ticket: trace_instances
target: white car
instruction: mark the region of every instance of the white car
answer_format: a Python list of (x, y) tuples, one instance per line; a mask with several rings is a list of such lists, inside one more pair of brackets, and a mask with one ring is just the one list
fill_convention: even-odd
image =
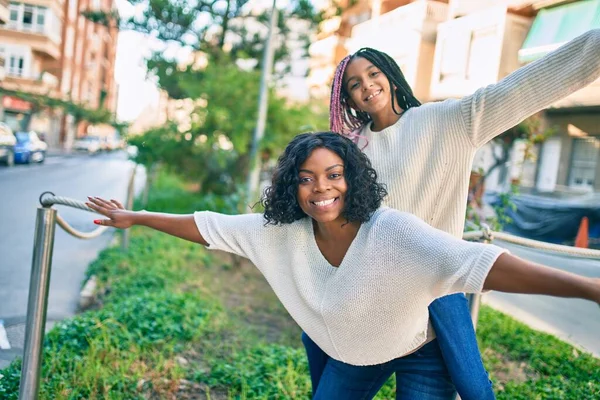
[(85, 151), (91, 154), (93, 154), (101, 150), (101, 143), (99, 137), (90, 136), (86, 136), (76, 140), (73, 144), (73, 149), (80, 151)]
[(16, 138), (13, 133), (12, 129), (5, 123), (0, 123), (0, 162), (10, 167), (14, 164), (14, 154), (16, 142)]

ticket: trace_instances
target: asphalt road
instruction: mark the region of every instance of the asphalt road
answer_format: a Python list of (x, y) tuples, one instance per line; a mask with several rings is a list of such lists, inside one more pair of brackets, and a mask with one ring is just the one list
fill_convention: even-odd
[[(125, 201), (128, 182), (133, 165), (123, 153), (91, 155), (74, 155), (49, 157), (43, 165), (17, 165), (11, 168), (0, 167), (0, 317), (6, 326), (23, 322), (26, 314), (35, 226), (36, 210), (39, 205), (38, 198), (43, 191), (51, 191), (59, 196), (65, 196), (84, 201), (87, 195), (108, 197)], [(115, 231), (109, 230), (96, 239), (84, 240), (74, 238), (57, 226), (54, 247), (47, 317), (48, 321), (60, 320), (73, 315), (77, 310), (79, 293), (88, 264), (96, 258), (99, 251), (106, 247), (113, 237)], [(82, 231), (93, 231), (96, 227), (92, 222), (95, 214), (62, 206), (55, 206), (61, 216), (75, 228)], [(139, 168), (136, 181), (137, 191), (144, 181), (143, 170)]]
[[(600, 307), (596, 304), (585, 300), (556, 298), (547, 296), (512, 294), (491, 292), (483, 296), (483, 302), (488, 304), (539, 330), (553, 334), (560, 338), (600, 357)], [(513, 254), (532, 261), (586, 276), (600, 278), (600, 260), (586, 259), (560, 255), (536, 250), (502, 242), (494, 243), (510, 250)]]

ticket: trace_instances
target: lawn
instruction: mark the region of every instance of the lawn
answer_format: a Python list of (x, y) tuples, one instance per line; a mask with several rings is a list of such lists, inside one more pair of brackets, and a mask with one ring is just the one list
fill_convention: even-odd
[[(225, 254), (206, 251), (200, 246), (136, 227), (132, 232), (129, 252), (123, 252), (117, 247), (106, 249), (89, 268), (88, 274), (98, 276), (99, 294), (92, 309), (56, 325), (46, 337), (40, 399), (309, 399), (310, 385), (305, 357), (301, 346), (299, 329), (279, 303), (263, 278), (251, 264)], [(483, 306), (478, 326), (478, 338), (485, 363), (494, 382), (499, 399), (600, 399), (600, 361), (551, 336), (537, 332), (501, 313)], [(162, 174), (150, 198), (149, 210), (183, 212), (207, 208), (233, 212), (237, 199), (203, 198), (186, 190), (186, 186), (172, 177)], [(0, 373), (0, 399), (17, 399), (21, 362), (16, 361)], [(392, 381), (378, 395), (378, 399), (392, 399), (394, 390)]]

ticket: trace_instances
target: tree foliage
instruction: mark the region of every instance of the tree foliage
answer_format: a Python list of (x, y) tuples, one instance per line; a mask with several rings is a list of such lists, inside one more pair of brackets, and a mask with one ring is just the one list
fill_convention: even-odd
[[(110, 110), (103, 108), (89, 108), (81, 104), (72, 101), (68, 99), (62, 99), (43, 94), (37, 94), (16, 90), (9, 90), (0, 88), (0, 93), (18, 98), (28, 102), (31, 106), (31, 110), (30, 115), (34, 115), (44, 109), (59, 109), (68, 114), (72, 115), (75, 123), (85, 121), (93, 125), (102, 124), (110, 124), (116, 127), (123, 127), (124, 125), (116, 121), (114, 115)], [(24, 130), (28, 130), (28, 127), (23, 127)]]
[[(257, 71), (245, 71), (230, 63), (213, 62), (202, 71), (192, 71), (179, 75), (179, 82), (190, 102), (195, 98), (195, 107), (190, 119), (190, 129), (183, 129), (173, 122), (148, 131), (142, 135), (129, 137), (129, 142), (139, 148), (137, 161), (147, 165), (159, 162), (189, 179), (199, 183), (202, 190), (223, 194), (235, 192), (245, 181), (249, 167), (248, 155), (256, 122), (259, 75)], [(265, 135), (261, 148), (265, 157), (276, 156), (293, 136), (303, 131), (327, 129), (327, 115), (325, 110), (317, 106), (289, 104), (271, 89), (268, 106), (268, 114)]]
[[(129, 141), (139, 147), (138, 161), (148, 164), (161, 162), (181, 174), (198, 182), (203, 190), (229, 194), (245, 181), (249, 166), (249, 150), (256, 124), (261, 64), (270, 17), (271, 7), (259, 10), (251, 6), (247, 0), (130, 0), (131, 5), (144, 4), (143, 13), (122, 21), (121, 28), (134, 30), (151, 36), (167, 44), (174, 44), (188, 48), (195, 56), (204, 58), (208, 66), (199, 67), (193, 62), (185, 64), (166, 57), (163, 51), (156, 52), (146, 60), (148, 72), (171, 99), (178, 99), (195, 105), (188, 125), (171, 123), (150, 130), (140, 137), (132, 137)], [(267, 126), (261, 149), (264, 158), (275, 157), (295, 134), (311, 129), (327, 129), (327, 111), (312, 105), (294, 105), (279, 97), (271, 87), (269, 97)], [(310, 0), (292, 0), (287, 7), (278, 10), (278, 23), (274, 41), (276, 70), (283, 74), (290, 60), (290, 39), (308, 48), (308, 36), (323, 18), (323, 14), (315, 10)], [(249, 61), (240, 67), (242, 60)], [(282, 77), (276, 73), (275, 79)]]

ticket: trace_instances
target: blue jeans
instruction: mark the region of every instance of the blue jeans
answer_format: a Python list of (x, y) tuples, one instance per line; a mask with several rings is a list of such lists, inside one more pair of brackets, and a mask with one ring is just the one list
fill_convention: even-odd
[[(462, 294), (455, 294), (435, 300), (429, 307), (430, 317), (437, 336), (437, 345), (441, 351), (448, 373), (462, 400), (491, 400), (495, 398), (490, 380), (481, 360), (469, 311), (466, 297)], [(308, 357), (313, 393), (315, 395), (330, 359), (304, 332), (302, 338)], [(396, 375), (397, 388), (399, 392), (396, 396), (405, 396), (400, 392), (405, 387), (424, 384), (421, 378), (426, 375), (418, 372), (411, 374)]]
[(324, 367), (320, 381), (314, 394), (314, 400), (364, 400), (373, 398), (392, 374), (396, 372), (397, 386), (396, 400), (451, 400), (454, 396), (454, 388), (443, 360), (437, 341), (434, 340), (408, 356), (398, 358), (383, 364), (368, 366), (354, 366), (329, 358)]

